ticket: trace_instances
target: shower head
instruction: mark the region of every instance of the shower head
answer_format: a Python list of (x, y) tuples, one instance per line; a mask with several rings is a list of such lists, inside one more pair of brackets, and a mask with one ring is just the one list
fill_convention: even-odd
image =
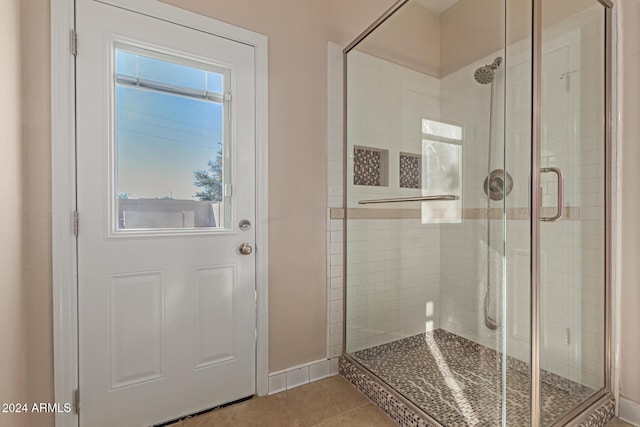
[(481, 84), (489, 84), (493, 82), (495, 71), (502, 63), (502, 57), (497, 57), (492, 64), (486, 65), (477, 69), (474, 74), (474, 77), (477, 82)]

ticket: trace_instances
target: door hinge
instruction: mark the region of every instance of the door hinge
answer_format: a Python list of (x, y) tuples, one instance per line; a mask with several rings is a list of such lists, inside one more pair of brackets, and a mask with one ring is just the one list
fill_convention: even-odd
[(229, 92), (228, 92), (224, 94), (224, 101), (230, 102), (232, 99), (232, 94)]
[(78, 389), (77, 388), (74, 392), (74, 412), (77, 414), (79, 414), (80, 406), (80, 390)]
[(70, 32), (70, 37), (71, 45), (70, 43), (71, 49), (71, 53), (73, 56), (77, 56), (77, 33), (75, 29), (71, 29)]
[(74, 210), (72, 215), (73, 223), (73, 234), (76, 236), (78, 236), (79, 230), (79, 215), (77, 210)]

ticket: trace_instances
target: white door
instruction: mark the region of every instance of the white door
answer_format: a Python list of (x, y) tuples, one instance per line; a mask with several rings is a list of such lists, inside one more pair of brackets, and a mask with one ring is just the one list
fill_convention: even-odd
[(78, 252), (80, 426), (151, 426), (255, 394), (255, 257), (250, 251), (255, 244), (255, 79), (253, 47), (92, 0), (77, 1), (78, 56), (77, 66), (77, 201), (79, 217)]

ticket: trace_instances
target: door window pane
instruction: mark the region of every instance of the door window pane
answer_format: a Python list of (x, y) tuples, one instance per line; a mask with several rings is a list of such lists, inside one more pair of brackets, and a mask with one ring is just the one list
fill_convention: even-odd
[(230, 207), (230, 197), (224, 193), (229, 187), (229, 151), (226, 135), (227, 106), (223, 96), (226, 76), (224, 70), (209, 70), (198, 64), (190, 64), (180, 58), (173, 62), (137, 52), (120, 49), (116, 51), (115, 96), (116, 117), (115, 142), (115, 189), (117, 230), (145, 229), (224, 228)]

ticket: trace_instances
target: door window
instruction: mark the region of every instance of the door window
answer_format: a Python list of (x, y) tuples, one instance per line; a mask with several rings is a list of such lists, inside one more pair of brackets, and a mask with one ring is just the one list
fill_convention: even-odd
[(231, 207), (228, 130), (228, 99), (229, 71), (205, 64), (127, 46), (117, 46), (115, 50), (115, 83), (114, 182), (114, 228), (118, 233), (129, 230), (227, 228)]

